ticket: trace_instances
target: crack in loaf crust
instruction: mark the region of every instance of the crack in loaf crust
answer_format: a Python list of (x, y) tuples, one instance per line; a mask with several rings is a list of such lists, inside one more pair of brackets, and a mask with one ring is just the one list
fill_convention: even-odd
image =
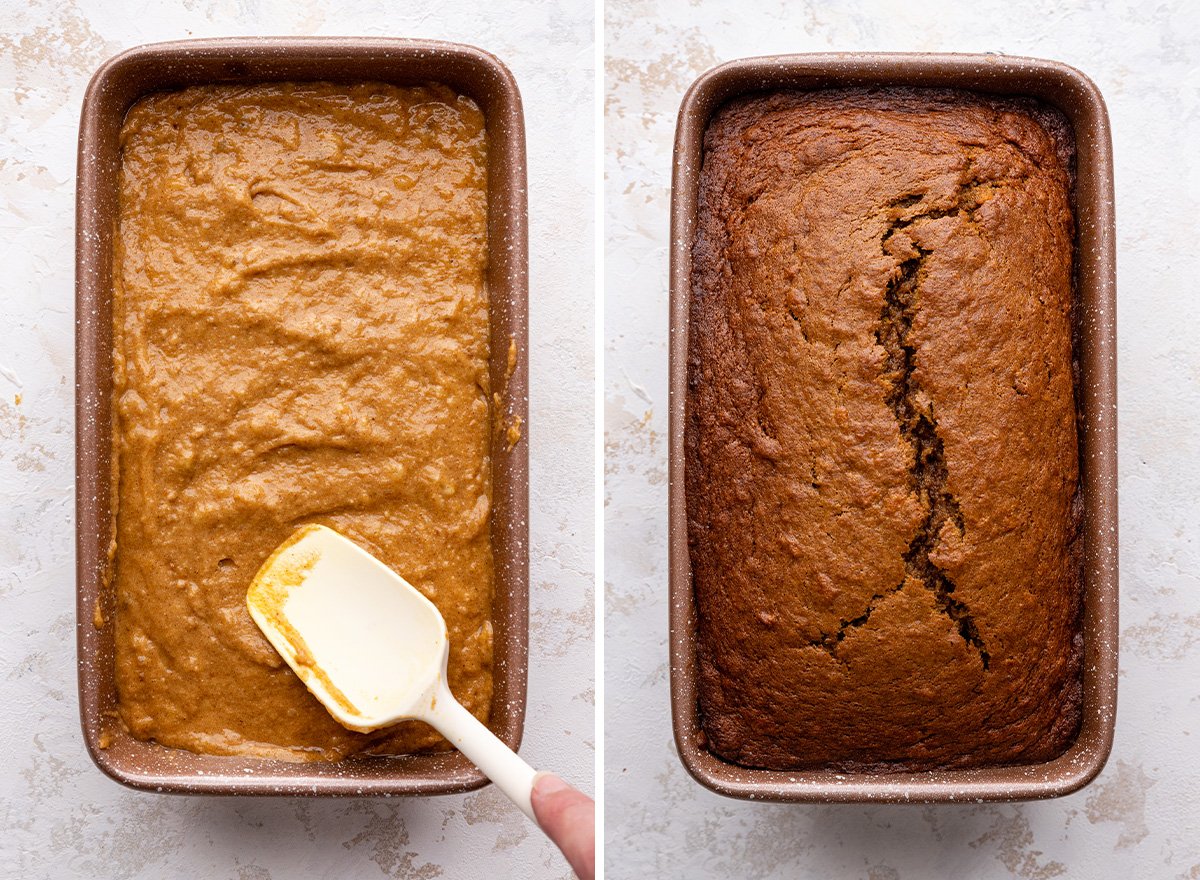
[(685, 469), (690, 552), (699, 621), (700, 713), (708, 748), (730, 761), (764, 768), (929, 769), (1040, 762), (1064, 752), (1079, 728), (1081, 646), (1078, 541), (1078, 460), (1071, 338), (1073, 223), (1070, 198), (1073, 142), (1065, 120), (1041, 105), (948, 91), (896, 89), (779, 93), (733, 100), (716, 113), (706, 132), (692, 270)]

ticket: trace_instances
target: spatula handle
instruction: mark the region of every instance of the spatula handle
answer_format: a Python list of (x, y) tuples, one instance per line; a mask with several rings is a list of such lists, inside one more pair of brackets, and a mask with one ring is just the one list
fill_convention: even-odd
[(422, 719), (433, 726), (471, 761), (508, 797), (532, 820), (537, 823), (531, 805), (531, 792), (536, 771), (531, 767), (454, 698), (447, 688), (441, 687), (432, 707), (422, 714)]

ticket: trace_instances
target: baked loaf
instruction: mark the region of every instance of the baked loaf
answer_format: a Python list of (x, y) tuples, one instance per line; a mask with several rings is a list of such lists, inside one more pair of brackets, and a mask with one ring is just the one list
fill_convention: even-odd
[(776, 93), (731, 101), (715, 115), (706, 132), (691, 283), (686, 441), (686, 490), (691, 563), (699, 617), (700, 711), (709, 749), (726, 760), (753, 767), (924, 770), (1041, 762), (1063, 753), (1078, 732), (1081, 692), (1078, 459), (1072, 352), (1073, 227), (1071, 130), (1057, 112), (1036, 104), (949, 91), (892, 89)]

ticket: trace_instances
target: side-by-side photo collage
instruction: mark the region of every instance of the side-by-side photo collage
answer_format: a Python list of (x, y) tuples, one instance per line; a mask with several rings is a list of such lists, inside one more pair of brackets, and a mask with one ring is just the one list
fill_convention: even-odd
[(1112, 0), (905, 5), (886, 0), (507, 0), (398, 4), (374, 0), (0, 0), (0, 218), (9, 274), (0, 360), (0, 523), (0, 880), (649, 880), (1199, 880), (1200, 852), (1200, 450), (1200, 327), (1191, 280), (1199, 271), (1200, 7)]

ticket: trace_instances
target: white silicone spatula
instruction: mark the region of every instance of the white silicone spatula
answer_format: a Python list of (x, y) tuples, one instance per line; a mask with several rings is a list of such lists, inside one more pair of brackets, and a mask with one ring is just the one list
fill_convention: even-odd
[(257, 625), (309, 689), (344, 727), (365, 733), (405, 720), (420, 720), (432, 725), (498, 786), (532, 820), (531, 793), (535, 771), (457, 701), (447, 686), (448, 636), (441, 613), (419, 591), (369, 553), (335, 531), (320, 525), (305, 525), (277, 549), (257, 573), (246, 595), (249, 611)]

